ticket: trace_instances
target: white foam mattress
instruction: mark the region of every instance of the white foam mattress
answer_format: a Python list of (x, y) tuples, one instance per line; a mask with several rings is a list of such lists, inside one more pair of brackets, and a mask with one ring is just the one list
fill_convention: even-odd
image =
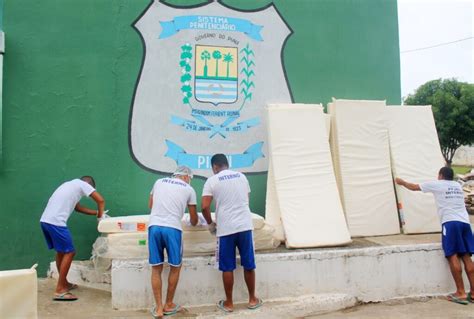
[[(148, 232), (135, 232), (133, 233), (121, 233), (109, 234), (98, 237), (93, 246), (93, 250), (92, 255), (95, 257), (112, 259), (117, 258), (148, 258)], [(183, 231), (183, 256), (193, 256), (214, 254), (216, 247), (216, 237), (212, 235), (207, 231)], [(266, 225), (261, 228), (253, 232), (254, 236), (255, 250), (266, 250), (276, 248), (280, 243), (273, 238), (273, 227)]]
[[(393, 175), (415, 183), (419, 183), (436, 179), (440, 168), (446, 164), (442, 155), (432, 111), (430, 106), (388, 106), (387, 110), (389, 117), (389, 128)], [(440, 231), (440, 224), (433, 195), (420, 192), (413, 192), (397, 185), (396, 189), (402, 223), (403, 232), (409, 234), (436, 232)]]
[[(149, 215), (131, 215), (125, 216), (111, 217), (100, 221), (98, 225), (98, 231), (101, 233), (112, 233), (135, 232), (146, 232), (148, 227)], [(196, 226), (191, 226), (188, 221), (190, 219), (185, 215), (183, 218), (182, 223), (183, 231), (207, 231), (207, 225), (199, 224)], [(265, 222), (264, 218), (256, 214), (252, 213), (252, 218), (254, 229), (260, 229), (264, 226)], [(211, 213), (213, 221), (215, 217), (214, 213)]]
[(331, 141), (339, 188), (342, 193), (343, 205), (347, 222), (352, 237), (398, 234), (400, 232), (397, 208), (391, 170), (387, 116), (385, 102), (381, 101), (335, 100), (329, 108), (333, 120), (332, 135)]
[(37, 274), (35, 269), (22, 269), (20, 270), (16, 270), (0, 271), (0, 318), (37, 318)]
[(273, 182), (270, 177), (268, 189), (274, 185), (278, 201), (273, 204), (280, 207), (273, 212), (280, 212), (284, 230), (286, 246), (290, 248), (298, 248), (343, 245), (350, 242), (350, 236), (345, 221), (334, 174), (329, 147), (326, 122), (326, 118), (321, 105), (309, 105), (294, 104), (290, 105), (271, 105), (267, 108), (269, 137), (269, 152), (272, 164), (273, 174)]

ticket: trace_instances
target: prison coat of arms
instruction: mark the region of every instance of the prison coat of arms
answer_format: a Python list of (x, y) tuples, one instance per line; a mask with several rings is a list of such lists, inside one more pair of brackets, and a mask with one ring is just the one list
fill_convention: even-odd
[(143, 167), (152, 171), (167, 173), (174, 171), (177, 165), (186, 165), (192, 168), (197, 176), (211, 176), (210, 159), (214, 153), (222, 153), (227, 156), (232, 169), (250, 173), (266, 172), (268, 167), (266, 122), (264, 109), (268, 103), (288, 103), (292, 101), (282, 62), (283, 46), (291, 31), (272, 4), (258, 11), (243, 11), (232, 9), (218, 2), (213, 2), (191, 7), (176, 7), (154, 0), (133, 25), (141, 36), (144, 48), (142, 67), (137, 83), (130, 116), (129, 138), (132, 157)]

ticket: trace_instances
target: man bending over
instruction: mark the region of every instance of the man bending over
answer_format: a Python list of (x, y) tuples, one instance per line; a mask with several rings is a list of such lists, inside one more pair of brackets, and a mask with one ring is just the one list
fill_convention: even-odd
[[(50, 198), (40, 220), (41, 227), (43, 232), (49, 249), (54, 249), (56, 252), (56, 265), (58, 270), (59, 276), (53, 300), (60, 301), (73, 301), (79, 299), (69, 291), (77, 287), (67, 281), (67, 275), (75, 253), (75, 250), (70, 232), (67, 226), (67, 221), (74, 210), (84, 214), (96, 216), (100, 219), (104, 212), (105, 202), (103, 198), (95, 189), (95, 182), (92, 176), (84, 176), (79, 179), (75, 179), (64, 183), (57, 188)], [(97, 210), (90, 209), (79, 204), (80, 199), (86, 196), (90, 196), (97, 204)]]

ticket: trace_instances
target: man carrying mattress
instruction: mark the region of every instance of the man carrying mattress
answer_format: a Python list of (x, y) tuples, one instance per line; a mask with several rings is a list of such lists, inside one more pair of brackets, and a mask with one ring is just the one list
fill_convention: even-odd
[[(59, 276), (53, 300), (60, 301), (73, 301), (79, 299), (69, 291), (78, 287), (67, 281), (67, 275), (75, 253), (71, 235), (67, 225), (67, 221), (74, 210), (89, 215), (93, 215), (100, 219), (104, 213), (105, 202), (103, 198), (95, 189), (95, 182), (92, 176), (84, 176), (79, 179), (75, 179), (64, 183), (57, 188), (50, 198), (40, 220), (41, 227), (49, 249), (54, 249), (56, 252), (56, 264)], [(79, 205), (80, 198), (90, 196), (97, 204), (97, 210), (93, 210)]]
[[(181, 221), (187, 206), (189, 210), (191, 223), (194, 227), (198, 221), (198, 217), (196, 211), (196, 194), (193, 188), (189, 184), (193, 175), (191, 169), (185, 166), (179, 166), (174, 173), (171, 178), (163, 178), (156, 181), (150, 194), (149, 201), (149, 206), (151, 210), (148, 229), (149, 258), (149, 262), (152, 267), (152, 271), (151, 282), (156, 305), (152, 310), (152, 314), (154, 318), (161, 318), (165, 315), (172, 315), (184, 309), (173, 302), (174, 296), (179, 278), (181, 266), (183, 249), (182, 244), (182, 226)], [(161, 274), (163, 269), (164, 257), (164, 250), (166, 250), (168, 262), (170, 268), (166, 300), (164, 304), (162, 302), (162, 285)]]
[[(203, 189), (202, 198), (202, 212), (209, 226), (210, 231), (217, 234), (216, 261), (222, 274), (226, 299), (218, 301), (218, 307), (225, 312), (233, 312), (233, 287), (234, 279), (233, 272), (236, 268), (236, 248), (238, 248), (244, 270), (244, 276), (249, 294), (249, 303), (247, 309), (258, 309), (262, 304), (262, 300), (255, 296), (255, 262), (252, 230), (253, 226), (249, 204), (249, 197), (250, 189), (248, 181), (243, 173), (230, 170), (226, 156), (222, 154), (216, 154), (211, 159), (211, 164), (214, 175), (207, 179)], [(212, 222), (210, 209), (213, 198), (216, 202), (216, 223)]]
[[(439, 172), (437, 181), (426, 182), (421, 184), (417, 184), (409, 183), (399, 178), (395, 180), (397, 184), (403, 186), (412, 191), (420, 191), (433, 194), (437, 205), (438, 211), (442, 226), (442, 246), (446, 257), (449, 263), (450, 269), (457, 289), (455, 293), (449, 295), (448, 300), (456, 303), (465, 304), (474, 302), (474, 264), (470, 256), (474, 253), (474, 237), (471, 228), (468, 214), (464, 202), (464, 196), (463, 191), (459, 183), (453, 181), (454, 171), (449, 167), (442, 167)], [(470, 292), (466, 295), (462, 275), (462, 266), (460, 259), (462, 260), (470, 285)]]

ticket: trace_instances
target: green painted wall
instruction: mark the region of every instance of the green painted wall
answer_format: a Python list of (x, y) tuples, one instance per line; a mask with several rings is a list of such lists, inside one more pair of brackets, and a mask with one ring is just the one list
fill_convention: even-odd
[[(0, 176), (0, 269), (23, 268), (40, 261), (40, 274), (43, 275), (54, 254), (46, 249), (39, 225), (40, 216), (49, 196), (61, 182), (86, 174), (95, 175), (98, 184), (97, 188), (104, 196), (111, 213), (116, 215), (146, 213), (148, 193), (157, 175), (142, 170), (131, 158), (128, 145), (128, 124), (131, 99), (141, 62), (142, 48), (139, 36), (129, 25), (146, 7), (150, 0), (6, 0), (4, 10), (4, 28), (8, 48), (4, 63), (4, 115), (3, 131), (4, 161)], [(397, 5), (395, 0), (281, 0), (274, 3), (294, 31), (284, 51), (284, 60), (295, 102), (329, 102), (331, 97), (361, 99), (387, 99), (388, 103), (400, 103), (400, 88)], [(74, 213), (69, 222), (78, 253), (76, 259), (85, 259), (89, 257), (91, 246), (97, 235), (95, 218)], [(253, 189), (251, 201), (252, 210), (264, 214), (266, 175), (249, 177)], [(227, 0), (226, 4), (239, 8), (251, 9), (266, 5), (270, 1)], [(204, 180), (194, 179), (192, 184), (200, 193)], [(200, 1), (174, 1), (173, 4), (192, 4)]]

